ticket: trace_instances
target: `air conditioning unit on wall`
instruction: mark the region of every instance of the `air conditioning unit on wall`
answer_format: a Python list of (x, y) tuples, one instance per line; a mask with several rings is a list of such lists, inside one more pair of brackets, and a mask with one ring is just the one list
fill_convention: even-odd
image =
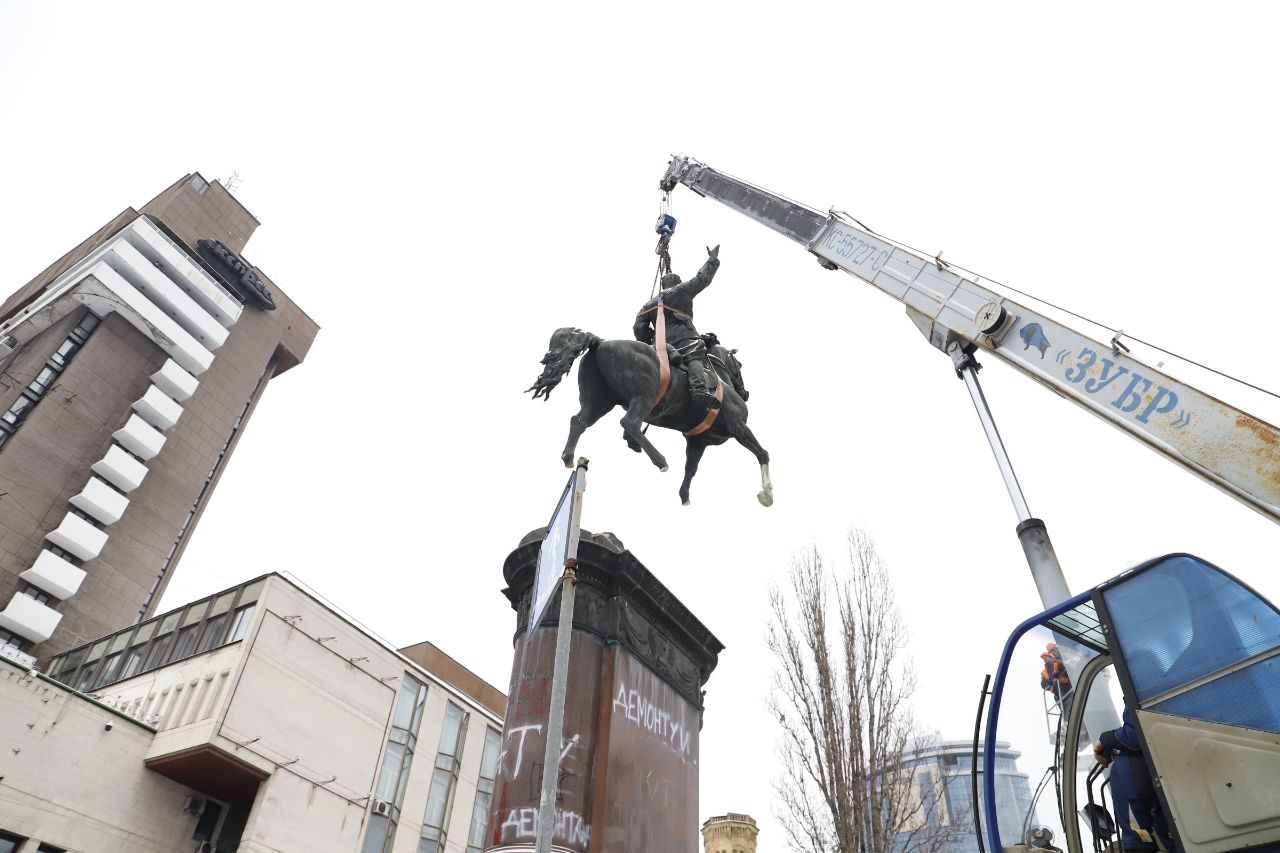
[(377, 815), (384, 816), (390, 816), (392, 808), (392, 804), (389, 802), (375, 799), (373, 802), (372, 812)]

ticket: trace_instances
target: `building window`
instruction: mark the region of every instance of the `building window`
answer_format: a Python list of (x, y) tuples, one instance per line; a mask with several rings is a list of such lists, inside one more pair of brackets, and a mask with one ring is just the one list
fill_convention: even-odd
[(193, 625), (182, 629), (178, 634), (174, 650), (171, 659), (174, 662), (182, 660), (189, 656), (194, 650), (199, 629), (199, 625)]
[(100, 321), (92, 312), (87, 312), (41, 369), (4, 413), (0, 415), (0, 447), (2, 447), (27, 417), (35, 406), (57, 383), (57, 379), (75, 354), (86, 342), (90, 334)]
[(15, 853), (22, 845), (27, 840), (23, 837), (19, 836), (0, 830), (0, 853)]
[(231, 630), (227, 642), (235, 642), (241, 640), (247, 631), (251, 619), (253, 614), (254, 606), (251, 604), (236, 610)]
[(117, 653), (107, 657), (102, 667), (100, 675), (97, 680), (97, 686), (99, 687), (116, 679), (117, 671), (122, 659), (122, 653)]
[(381, 769), (378, 779), (362, 853), (389, 853), (393, 843), (421, 721), (428, 686), (405, 672), (402, 679)]
[(471, 825), (468, 838), (467, 853), (480, 853), (484, 848), (488, 819), (495, 783), (498, 757), (501, 746), (501, 733), (489, 727), (486, 731), (485, 744), (481, 762), (475, 802), (473, 807)]
[(68, 853), (65, 849), (53, 846), (53, 845), (42, 843), (37, 847), (36, 853)]
[(28, 584), (19, 590), (20, 594), (24, 595), (42, 604), (51, 607), (56, 603), (56, 599), (48, 593), (30, 584)]
[(418, 853), (443, 853), (447, 837), (448, 824), (453, 801), (469, 715), (451, 701), (447, 704), (445, 720), (427, 801)]
[(228, 615), (224, 613), (210, 619), (205, 625), (196, 648), (196, 653), (201, 653), (215, 647), (221, 637)]
[(175, 612), (167, 615), (160, 621), (155, 638), (153, 640), (142, 668), (144, 672), (154, 669), (166, 662), (174, 640), (174, 630), (177, 626), (181, 612)]
[(85, 692), (92, 688), (95, 676), (99, 669), (99, 664), (107, 648), (107, 640), (103, 639), (93, 644), (78, 672), (73, 688), (81, 692)]
[(31, 642), (25, 638), (14, 634), (6, 630), (0, 629), (0, 646), (11, 646), (24, 653), (31, 644)]
[(207, 191), (210, 185), (199, 174), (195, 174), (189, 179), (189, 184), (199, 196), (203, 196)]
[(143, 645), (137, 645), (130, 649), (126, 655), (124, 665), (120, 673), (120, 680), (129, 678), (136, 674), (140, 669), (143, 658)]

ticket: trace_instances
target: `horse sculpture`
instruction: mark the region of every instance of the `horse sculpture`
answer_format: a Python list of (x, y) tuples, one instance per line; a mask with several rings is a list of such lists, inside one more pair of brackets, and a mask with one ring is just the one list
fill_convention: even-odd
[(756, 497), (766, 508), (773, 504), (773, 491), (769, 473), (769, 456), (747, 425), (747, 406), (735, 389), (730, 370), (737, 368), (733, 357), (712, 359), (723, 396), (719, 413), (709, 428), (690, 436), (708, 413), (691, 399), (684, 370), (671, 370), (670, 385), (659, 401), (660, 368), (655, 347), (633, 340), (605, 340), (577, 328), (567, 327), (554, 331), (547, 354), (542, 358), (543, 371), (531, 389), (534, 399), (548, 396), (570, 370), (577, 358), (585, 353), (579, 372), (580, 411), (571, 418), (568, 439), (560, 458), (568, 468), (572, 466), (576, 445), (583, 432), (619, 404), (627, 410), (621, 421), (629, 445), (644, 452), (661, 471), (668, 471), (667, 461), (641, 431), (645, 423), (686, 433), (686, 467), (679, 494), (683, 504), (689, 504), (689, 488), (706, 448), (734, 439), (756, 456), (761, 468), (762, 488)]

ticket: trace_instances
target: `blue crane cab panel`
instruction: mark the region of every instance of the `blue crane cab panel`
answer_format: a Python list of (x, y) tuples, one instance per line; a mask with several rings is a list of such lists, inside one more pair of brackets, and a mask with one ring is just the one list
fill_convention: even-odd
[[(1106, 799), (1106, 774), (1095, 773), (1086, 790), (1086, 774), (1095, 766), (1090, 745), (1118, 719), (1121, 707), (1133, 711), (1152, 784), (1152, 803), (1169, 827), (1172, 844), (1183, 853), (1280, 852), (1280, 611), (1250, 588), (1208, 562), (1181, 553), (1152, 560), (1021, 624), (1007, 642), (996, 676), (985, 742), (1007, 741), (1036, 755), (1050, 756), (1056, 784), (1045, 790), (1062, 790), (1061, 804), (1075, 812), (1095, 800), (1120, 820), (1128, 815)], [(984, 834), (990, 853), (1021, 844), (1037, 847), (1033, 826), (1045, 826), (1073, 853), (1088, 842), (1091, 828), (1081, 818), (1077, 826), (1063, 827), (1060, 819), (1078, 819), (1042, 801), (1028, 813), (1014, 814), (989, 790), (983, 797)], [(1029, 677), (1033, 653), (1049, 661), (1046, 646), (1062, 660), (1068, 675), (1047, 688)], [(1048, 712), (1038, 726), (1039, 744), (1023, 718), (1034, 715), (1028, 693)], [(1080, 732), (1071, 745), (1065, 732)]]

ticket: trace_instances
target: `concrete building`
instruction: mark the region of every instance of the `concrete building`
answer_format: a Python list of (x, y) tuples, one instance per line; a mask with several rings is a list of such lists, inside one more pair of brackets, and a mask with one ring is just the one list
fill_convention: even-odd
[(756, 842), (759, 830), (754, 819), (747, 814), (729, 813), (725, 815), (712, 817), (703, 823), (701, 831), (704, 844), (704, 853), (756, 853)]
[(128, 208), (0, 304), (0, 653), (29, 665), (152, 613), (219, 477), (268, 381), (302, 361), (318, 328), (269, 278), (240, 255), (259, 222), (218, 183), (188, 174), (139, 210)]
[[(914, 764), (916, 781), (921, 797), (931, 798), (941, 793), (942, 802), (938, 803), (937, 816), (943, 825), (954, 828), (955, 832), (948, 834), (944, 848), (945, 853), (980, 853), (974, 829), (971, 767), (973, 746), (972, 741), (946, 741), (938, 744), (923, 753)], [(1006, 742), (996, 742), (996, 792), (998, 812), (1001, 816), (1026, 815), (1032, 811), (1032, 792), (1027, 774), (1018, 771), (1017, 760), (1021, 754)], [(1013, 821), (1006, 819), (1001, 823), (1002, 841), (1006, 847), (1021, 843), (1021, 827)], [(979, 804), (979, 813), (986, 827), (985, 808)], [(978, 783), (981, 791), (983, 773), (979, 770)], [(1029, 822), (1032, 826), (1037, 822), (1033, 813)]]
[(482, 849), (499, 754), (505, 697), (428, 643), (397, 652), (297, 584), (273, 573), (72, 649), (54, 660), (47, 676), (0, 659), (0, 718), (9, 722), (0, 787), (0, 850), (159, 853), (178, 851), (353, 853), (474, 853)]

